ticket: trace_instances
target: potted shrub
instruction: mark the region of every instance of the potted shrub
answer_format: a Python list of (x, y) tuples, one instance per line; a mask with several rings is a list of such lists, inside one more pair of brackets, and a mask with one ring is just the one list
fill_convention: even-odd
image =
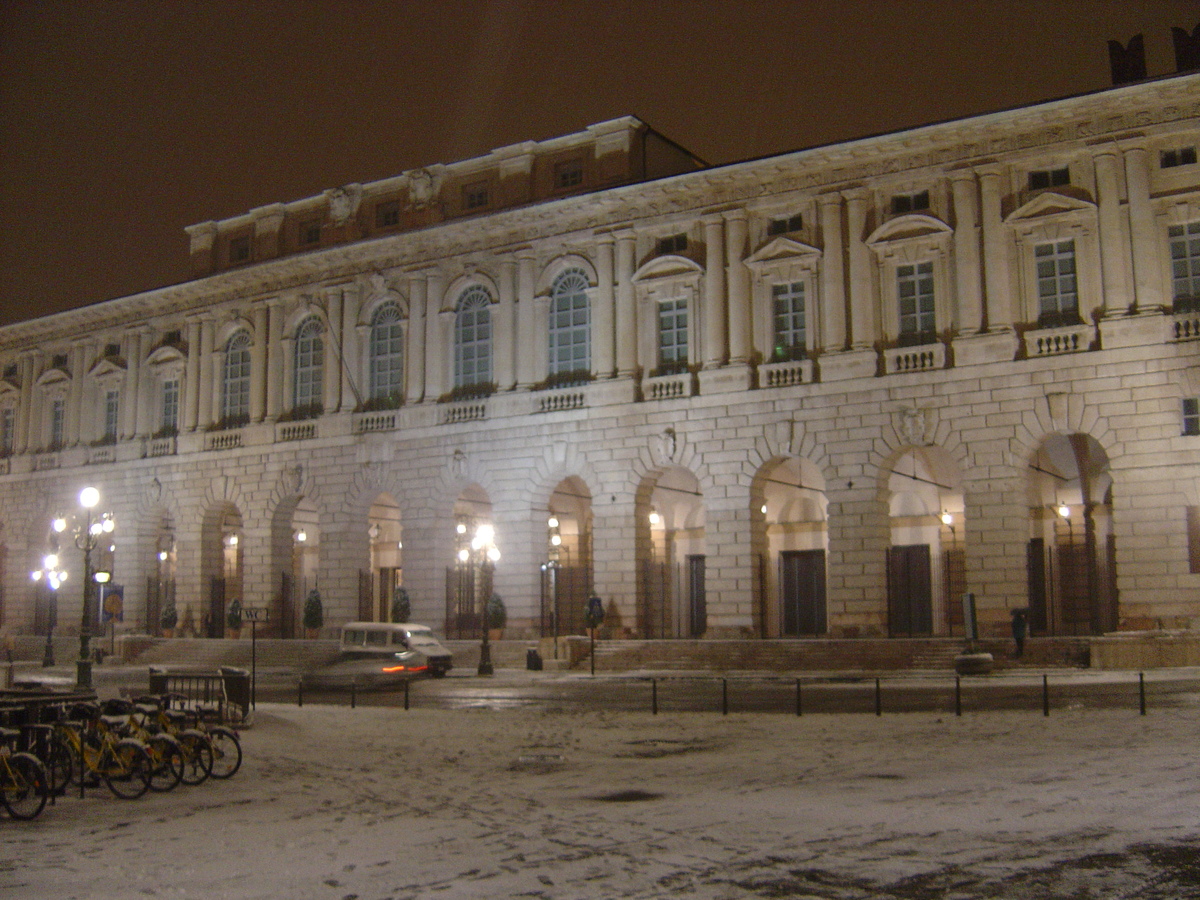
[(506, 607), (500, 595), (494, 593), (488, 601), (486, 609), (486, 623), (489, 633), (489, 638), (497, 640), (502, 639), (507, 619)]
[(170, 638), (174, 636), (174, 631), (178, 622), (178, 615), (177, 610), (173, 602), (164, 606), (161, 611), (160, 618), (160, 624), (162, 636), (166, 638)]
[(402, 587), (396, 589), (391, 606), (391, 621), (394, 623), (407, 623), (411, 614), (411, 607), (408, 592)]
[(314, 588), (306, 597), (303, 609), (303, 625), (309, 638), (317, 637), (323, 625), (323, 607), (319, 591)]
[(228, 637), (239, 638), (242, 627), (242, 606), (239, 600), (235, 598), (229, 605), (227, 612), (226, 627)]

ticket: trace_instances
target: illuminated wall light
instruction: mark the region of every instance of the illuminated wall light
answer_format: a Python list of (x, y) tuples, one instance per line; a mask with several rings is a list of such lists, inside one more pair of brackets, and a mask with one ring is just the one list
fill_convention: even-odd
[(949, 511), (944, 511), (941, 515), (941, 520), (944, 525), (949, 526), (953, 525), (954, 520), (952, 515)]

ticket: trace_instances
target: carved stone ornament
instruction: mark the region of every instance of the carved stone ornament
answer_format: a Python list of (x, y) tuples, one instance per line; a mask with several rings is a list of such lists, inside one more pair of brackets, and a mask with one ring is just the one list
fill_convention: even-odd
[(329, 204), (330, 217), (334, 225), (343, 225), (357, 213), (362, 196), (362, 187), (358, 185), (350, 185), (344, 187), (327, 190), (325, 194)]
[(660, 466), (665, 466), (674, 463), (677, 446), (677, 437), (674, 428), (667, 428), (665, 431), (651, 439), (651, 450), (656, 463)]
[(456, 479), (460, 480), (466, 477), (467, 473), (467, 457), (464, 451), (457, 448), (454, 452), (450, 461), (450, 469), (452, 476)]
[(926, 446), (927, 415), (925, 410), (917, 408), (906, 408), (901, 411), (900, 433), (907, 443), (913, 446)]
[(409, 173), (409, 192), (412, 205), (416, 207), (422, 207), (428, 205), (433, 199), (438, 186), (433, 174), (426, 169), (418, 169)]

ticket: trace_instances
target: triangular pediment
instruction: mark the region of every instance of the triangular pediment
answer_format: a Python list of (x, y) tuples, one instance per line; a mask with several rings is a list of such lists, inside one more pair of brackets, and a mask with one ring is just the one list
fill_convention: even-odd
[(634, 282), (644, 282), (683, 276), (693, 276), (702, 274), (703, 270), (701, 266), (686, 257), (675, 255), (664, 255), (650, 260), (637, 270), (632, 278)]
[(105, 357), (98, 361), (91, 369), (88, 374), (94, 378), (100, 379), (117, 375), (122, 375), (127, 371), (123, 360), (110, 357)]
[(873, 232), (867, 240), (868, 246), (887, 242), (926, 238), (931, 236), (948, 235), (952, 234), (952, 229), (946, 223), (935, 217), (919, 213), (898, 216), (887, 221)]
[(787, 237), (780, 236), (773, 239), (767, 243), (748, 258), (745, 262), (751, 266), (798, 260), (805, 258), (820, 257), (822, 253), (820, 249)]
[(71, 379), (70, 374), (60, 368), (51, 368), (46, 370), (37, 378), (36, 383), (39, 387), (51, 387), (57, 385), (65, 385), (70, 383)]
[(1005, 221), (1010, 224), (1017, 224), (1059, 215), (1086, 212), (1094, 212), (1096, 208), (1094, 203), (1049, 190), (1040, 193), (1011, 213)]
[(152, 366), (159, 367), (167, 366), (173, 364), (185, 362), (186, 359), (182, 351), (173, 345), (163, 345), (154, 350), (147, 359), (147, 363)]

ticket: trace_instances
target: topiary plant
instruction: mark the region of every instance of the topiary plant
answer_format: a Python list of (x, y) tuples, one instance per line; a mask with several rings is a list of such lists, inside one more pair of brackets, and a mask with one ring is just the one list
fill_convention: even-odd
[(319, 630), (323, 625), (324, 618), (322, 601), (318, 590), (314, 588), (308, 594), (305, 600), (303, 611), (303, 624), (306, 629), (313, 631)]
[(242, 606), (239, 600), (235, 598), (229, 605), (227, 612), (227, 626), (231, 629), (236, 630), (242, 628)]
[(174, 629), (178, 622), (178, 613), (174, 603), (169, 603), (162, 608), (160, 616), (160, 624), (162, 629)]
[(504, 602), (499, 594), (493, 593), (487, 605), (487, 627), (492, 630), (498, 630), (505, 627), (507, 619), (507, 614)]
[(395, 592), (392, 600), (391, 611), (391, 621), (394, 623), (407, 623), (411, 614), (411, 610), (410, 599), (407, 591), (402, 587), (398, 587)]

